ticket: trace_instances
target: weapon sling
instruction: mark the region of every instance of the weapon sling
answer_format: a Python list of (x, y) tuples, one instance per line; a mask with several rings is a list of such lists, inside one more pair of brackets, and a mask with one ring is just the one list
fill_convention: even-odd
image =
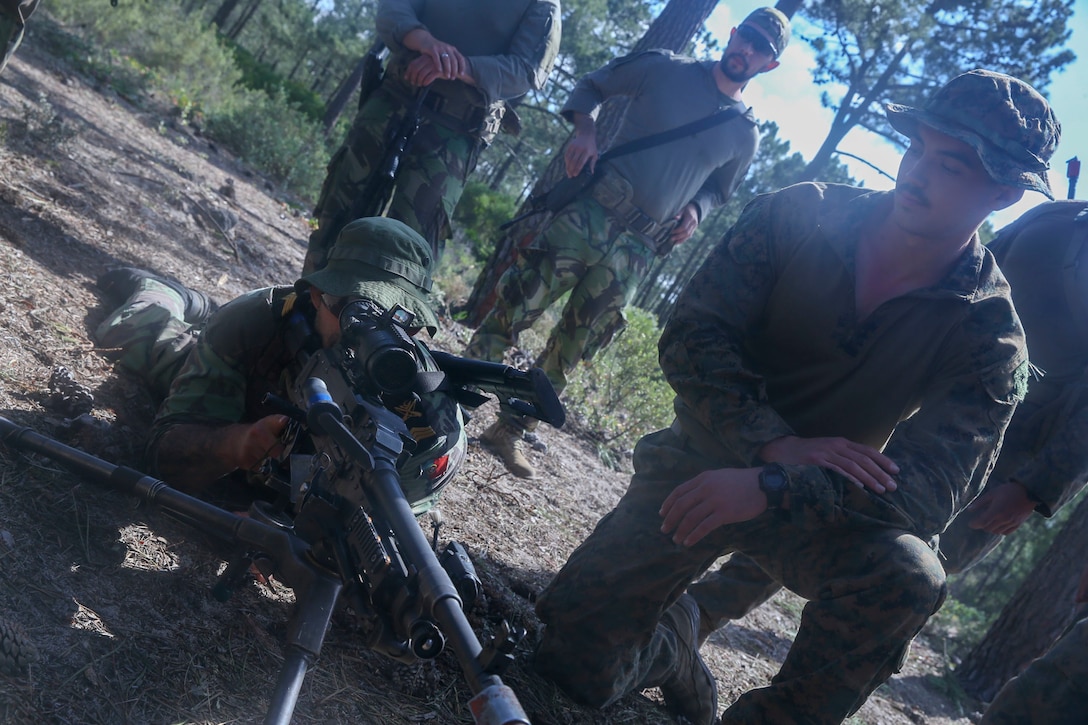
[(500, 226), (499, 230), (504, 230), (533, 215), (547, 211), (556, 211), (564, 206), (594, 182), (603, 164), (616, 158), (638, 152), (690, 136), (724, 123), (743, 114), (747, 107), (738, 102), (729, 107), (681, 126), (632, 140), (611, 149), (600, 155), (592, 173), (588, 172), (588, 163), (579, 175), (562, 179), (545, 192), (532, 197), (529, 203), (530, 209)]

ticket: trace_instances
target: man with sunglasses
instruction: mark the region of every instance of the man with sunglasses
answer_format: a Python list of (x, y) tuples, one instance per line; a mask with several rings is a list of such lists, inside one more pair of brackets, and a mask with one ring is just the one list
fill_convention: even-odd
[[(475, 333), (464, 355), (499, 362), (522, 330), (529, 329), (547, 309), (569, 291), (570, 298), (535, 365), (543, 368), (558, 393), (563, 390), (574, 367), (608, 345), (625, 324), (623, 312), (653, 258), (690, 238), (700, 221), (714, 208), (726, 202), (743, 179), (758, 147), (759, 134), (753, 113), (743, 104), (742, 91), (751, 78), (774, 69), (791, 33), (788, 18), (775, 8), (765, 7), (752, 12), (733, 32), (719, 61), (698, 61), (658, 49), (620, 58), (580, 79), (561, 113), (574, 124), (574, 136), (564, 152), (567, 176), (596, 172), (595, 181), (557, 213), (519, 255), (500, 281), (496, 304)], [(603, 103), (612, 97), (627, 97), (630, 103), (612, 147), (678, 129), (733, 107), (742, 112), (728, 120), (607, 161), (599, 170), (595, 120)], [(516, 476), (532, 478), (534, 470), (516, 443), (534, 422), (505, 409), (481, 438)]]
[(1015, 204), (1028, 189), (1053, 197), (1046, 175), (1061, 129), (1045, 99), (1022, 80), (977, 69), (953, 78), (921, 108), (888, 105), (888, 122), (910, 139), (892, 192), (823, 183), (802, 183), (753, 199), (680, 296), (659, 343), (661, 368), (676, 393), (674, 424), (640, 439), (633, 455), (634, 476), (624, 496), (537, 598), (536, 610), (544, 627), (534, 666), (580, 702), (603, 707), (632, 691), (659, 686), (668, 709), (699, 725), (718, 722), (715, 678), (698, 653), (701, 601), (687, 586), (723, 555), (742, 552), (773, 579), (808, 600), (790, 651), (771, 683), (744, 693), (722, 714), (720, 723), (840, 723), (862, 706), (870, 694), (902, 666), (913, 638), (945, 598), (945, 574), (933, 543), (953, 518), (979, 494), (998, 454), (1006, 427), (1028, 387), (1027, 348), (1007, 282), (976, 232), (991, 212)]
[[(428, 242), (402, 222), (386, 218), (364, 218), (346, 225), (330, 251), (327, 266), (300, 279), (292, 286), (267, 287), (244, 294), (212, 313), (207, 298), (175, 281), (126, 266), (106, 273), (97, 282), (106, 296), (121, 304), (95, 331), (100, 347), (120, 350), (119, 365), (140, 377), (161, 403), (150, 432), (147, 454), (149, 471), (181, 490), (196, 494), (227, 474), (255, 470), (265, 459), (281, 452), (281, 435), (289, 419), (263, 402), (267, 393), (283, 398), (298, 369), (299, 352), (336, 345), (341, 335), (340, 312), (348, 301), (367, 299), (379, 313), (400, 306), (407, 332), (413, 336), (424, 328), (434, 335), (439, 324), (429, 302), (433, 256)], [(438, 491), (419, 475), (426, 462), (465, 445), (459, 407), (445, 394), (433, 391), (397, 408), (418, 441), (413, 457), (402, 465), (402, 486), (419, 513), (432, 503)], [(425, 347), (417, 341), (418, 358), (431, 370), (438, 370)]]

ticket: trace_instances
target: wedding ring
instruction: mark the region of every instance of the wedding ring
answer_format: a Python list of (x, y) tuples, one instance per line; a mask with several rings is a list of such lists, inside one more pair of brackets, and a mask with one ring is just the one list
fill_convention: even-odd
[(441, 57), (449, 57), (449, 54), (447, 53), (443, 53), (442, 52)]

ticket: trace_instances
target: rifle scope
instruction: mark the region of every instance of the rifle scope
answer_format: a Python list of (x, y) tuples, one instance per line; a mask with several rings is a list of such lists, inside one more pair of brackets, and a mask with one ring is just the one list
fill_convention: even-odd
[(415, 345), (406, 329), (414, 318), (411, 312), (398, 305), (385, 312), (368, 298), (349, 302), (340, 313), (341, 338), (347, 362), (356, 380), (373, 386), (377, 392), (393, 395), (404, 395), (412, 391), (420, 368)]

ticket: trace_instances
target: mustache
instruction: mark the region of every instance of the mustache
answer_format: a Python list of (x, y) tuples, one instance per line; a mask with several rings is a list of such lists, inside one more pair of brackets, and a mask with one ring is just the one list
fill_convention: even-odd
[(918, 187), (908, 182), (901, 182), (896, 187), (896, 193), (904, 194), (920, 205), (928, 207), (929, 203), (928, 199), (923, 191)]

